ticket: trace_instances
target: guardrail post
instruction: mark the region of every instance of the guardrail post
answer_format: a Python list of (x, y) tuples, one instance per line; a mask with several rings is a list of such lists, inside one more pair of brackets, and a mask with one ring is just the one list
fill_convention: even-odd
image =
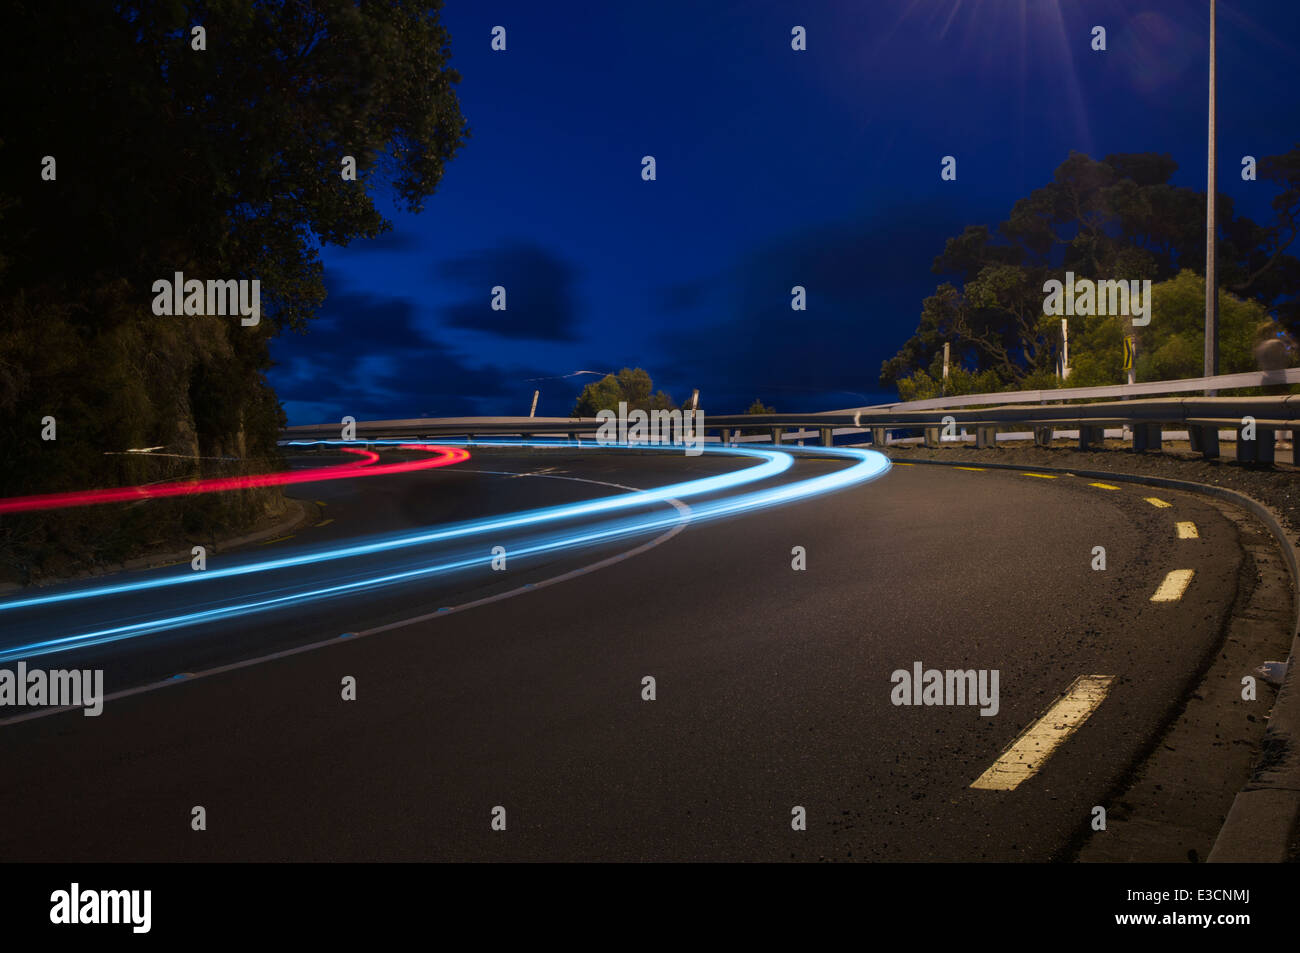
[(936, 448), (940, 447), (940, 427), (924, 427), (924, 446), (927, 448)]
[(1240, 427), (1237, 432), (1236, 451), (1236, 460), (1240, 463), (1255, 463), (1271, 465), (1274, 461), (1274, 453), (1275, 433), (1272, 429), (1258, 428), (1254, 440), (1248, 440), (1242, 439)]
[(879, 427), (873, 427), (871, 430), (873, 447), (878, 448), (883, 447), (888, 445), (888, 432), (887, 428)]
[(1162, 425), (1158, 423), (1137, 423), (1132, 426), (1133, 442), (1133, 451), (1138, 452), (1144, 452), (1148, 450), (1160, 450), (1162, 445)]
[(1050, 446), (1054, 433), (1054, 429), (1050, 427), (1033, 427), (1034, 441), (1036, 446), (1045, 447)]
[(829, 447), (833, 446), (833, 428), (825, 427), (820, 428), (821, 445), (825, 447)]
[(728, 446), (732, 443), (731, 438), (731, 433), (729, 429), (724, 427), (719, 429), (719, 435), (720, 441), (723, 446)]
[(980, 426), (976, 428), (976, 448), (981, 449), (996, 448), (997, 436), (997, 428), (989, 426)]
[(773, 427), (771, 430), (773, 444), (780, 445), (782, 442), (784, 434), (784, 427)]
[(1258, 433), (1255, 440), (1247, 440), (1242, 438), (1242, 430), (1239, 426), (1237, 430), (1236, 439), (1235, 455), (1237, 463), (1254, 463), (1256, 460), (1256, 449), (1258, 441)]
[(1080, 425), (1079, 429), (1078, 448), (1081, 451), (1088, 451), (1094, 443), (1101, 444), (1104, 439), (1104, 428), (1098, 427), (1094, 425)]
[(1195, 425), (1189, 427), (1189, 440), (1191, 448), (1194, 452), (1200, 452), (1205, 459), (1217, 458), (1220, 454), (1218, 425)]

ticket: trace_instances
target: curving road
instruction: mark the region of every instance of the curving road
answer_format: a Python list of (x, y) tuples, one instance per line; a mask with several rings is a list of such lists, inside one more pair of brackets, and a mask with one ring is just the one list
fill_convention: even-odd
[[(863, 461), (811, 451), (746, 485), (458, 538), (204, 581), (141, 589), (137, 584), (188, 572), (131, 573), (80, 587), (136, 586), (114, 594), (0, 609), (0, 652), (38, 666), (103, 668), (110, 698), (99, 718), (68, 712), (0, 724), (7, 762), (21, 767), (0, 779), (0, 853), (12, 860), (714, 859), (1041, 860), (1056, 855), (1149, 742), (1222, 634), (1242, 559), (1234, 526), (1209, 504), (1189, 495), (1106, 487), (1075, 477), (898, 465), (879, 478), (824, 494), (704, 520), (710, 506), (841, 475)], [(310, 486), (321, 519), (290, 539), (210, 560), (208, 572), (411, 536), (416, 531), (750, 471), (780, 457), (600, 449), (471, 447), (471, 460), (440, 469)], [(971, 788), (1080, 676), (1110, 676), (1103, 698), (1028, 778), (1009, 790)], [(892, 673), (924, 668), (998, 671), (998, 713), (988, 717), (971, 705), (894, 705)], [(41, 642), (112, 629), (128, 637), (32, 657)], [(1151, 601), (1173, 569), (1195, 573), (1178, 599)], [(206, 808), (207, 830), (191, 830), (193, 806)], [(232, 609), (282, 597), (286, 601), (253, 613)], [(338, 459), (303, 449), (300, 466)], [(793, 807), (806, 811), (807, 830), (791, 830)], [(356, 701), (341, 699), (343, 678), (355, 678)], [(506, 569), (491, 568), (490, 548), (504, 548)], [(491, 829), (494, 807), (505, 808), (506, 831)], [(44, 599), (74, 591), (57, 587), (23, 594)], [(1093, 570), (1095, 546), (1106, 548), (1106, 570)], [(806, 570), (791, 568), (795, 546), (806, 551)], [(655, 678), (655, 700), (643, 699), (644, 677)], [(1180, 539), (1178, 524), (1191, 522), (1198, 535)]]

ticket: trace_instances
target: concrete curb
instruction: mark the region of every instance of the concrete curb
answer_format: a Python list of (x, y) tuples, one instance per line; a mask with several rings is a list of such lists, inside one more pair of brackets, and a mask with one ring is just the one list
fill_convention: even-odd
[[(232, 538), (216, 540), (207, 547), (210, 554), (224, 552), (246, 545), (263, 541), (284, 533), (294, 532), (311, 522), (317, 514), (317, 507), (310, 502), (285, 497), (286, 513), (283, 519), (263, 529)], [(119, 568), (129, 570), (145, 568), (152, 568), (172, 562), (181, 561), (190, 562), (191, 550), (187, 549), (176, 553), (145, 556), (128, 561)]]
[[(1257, 517), (1274, 537), (1287, 563), (1293, 584), (1293, 635), (1285, 678), (1275, 701), (1262, 742), (1263, 751), (1250, 780), (1236, 796), (1207, 860), (1211, 863), (1237, 862), (1274, 863), (1287, 861), (1291, 837), (1300, 826), (1300, 692), (1297, 682), (1295, 659), (1300, 652), (1300, 556), (1274, 510), (1238, 491), (1192, 481), (1100, 471), (980, 461), (977, 465), (991, 469), (1050, 472), (1171, 489), (1211, 496), (1242, 507)], [(891, 460), (919, 465), (954, 466), (972, 464), (970, 460), (941, 461), (890, 456)]]

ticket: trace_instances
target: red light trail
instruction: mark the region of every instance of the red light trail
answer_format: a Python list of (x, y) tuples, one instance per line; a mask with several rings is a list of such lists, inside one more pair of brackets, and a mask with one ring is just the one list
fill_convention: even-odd
[(471, 457), (465, 449), (423, 444), (402, 444), (399, 449), (419, 450), (435, 453), (434, 457), (375, 466), (380, 456), (369, 450), (342, 448), (346, 452), (362, 456), (360, 461), (302, 471), (250, 476), (206, 479), (177, 483), (135, 486), (26, 496), (0, 499), (0, 514), (16, 512), (35, 511), (236, 490), (359, 477), (381, 476), (436, 468), (465, 461)]

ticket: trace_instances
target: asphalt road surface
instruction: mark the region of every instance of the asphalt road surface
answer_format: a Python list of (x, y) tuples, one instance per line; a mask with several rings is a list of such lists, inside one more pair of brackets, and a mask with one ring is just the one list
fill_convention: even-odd
[[(1199, 664), (1220, 639), (1242, 559), (1233, 525), (1196, 496), (1019, 472), (898, 465), (878, 479), (817, 497), (712, 520), (673, 524), (529, 557), (510, 554), (555, 538), (558, 527), (538, 526), (269, 573), (0, 612), (0, 652), (67, 634), (138, 625), (142, 635), (26, 659), (29, 666), (103, 668), (107, 693), (144, 690), (109, 700), (98, 718), (74, 710), (0, 725), (0, 855), (9, 860), (1044, 860), (1057, 856), (1190, 688)], [(281, 541), (210, 561), (209, 569), (333, 548), (365, 539), (745, 470), (761, 460), (657, 451), (473, 448), (470, 462), (438, 470), (302, 487), (321, 507), (320, 523)], [(1009, 791), (970, 787), (1081, 676), (1114, 676), (1105, 698), (1029, 779)], [(998, 713), (987, 717), (974, 705), (894, 705), (892, 672), (928, 668), (998, 671)], [(282, 595), (277, 608), (148, 632), (154, 620)], [(842, 471), (853, 461), (803, 455), (781, 475), (733, 494)], [(1195, 571), (1180, 599), (1150, 601), (1172, 570)], [(469, 553), (479, 564), (423, 576), (420, 568)], [(95, 580), (100, 587), (189, 572), (181, 568)], [(344, 593), (291, 601), (301, 592), (354, 583)], [(504, 571), (481, 562), (494, 544), (507, 553)], [(366, 582), (390, 570), (414, 575), (383, 586)], [(613, 525), (606, 516), (565, 522), (563, 528)], [(635, 511), (672, 517), (674, 506), (659, 501)], [(191, 829), (194, 807), (205, 808), (206, 830)], [(1177, 523), (1194, 522), (1197, 538), (1179, 538)], [(792, 569), (794, 547), (806, 551), (806, 570)], [(1106, 569), (1093, 570), (1095, 546), (1105, 547)], [(806, 813), (806, 831), (791, 828), (796, 806)], [(355, 700), (343, 700), (345, 677), (355, 679)], [(654, 678), (655, 700), (643, 699), (645, 676)]]

